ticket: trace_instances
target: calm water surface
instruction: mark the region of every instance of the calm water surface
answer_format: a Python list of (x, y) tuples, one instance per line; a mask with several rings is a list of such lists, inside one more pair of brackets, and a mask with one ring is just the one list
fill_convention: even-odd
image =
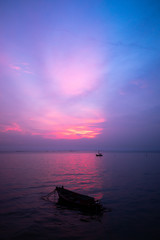
[[(54, 239), (58, 240), (87, 239), (99, 240), (108, 239), (122, 240), (143, 239), (160, 239), (160, 153), (147, 153), (143, 152), (139, 153), (134, 152), (130, 153), (106, 152), (103, 157), (96, 157), (94, 153), (77, 153), (72, 152), (68, 153), (0, 153), (0, 233), (1, 239)], [(45, 201), (40, 198), (52, 191), (58, 185), (63, 185), (67, 188), (100, 199), (104, 206), (112, 208), (112, 212), (106, 212), (101, 216), (92, 216), (74, 209), (68, 209), (64, 207), (56, 206), (57, 196), (52, 197), (52, 202)]]

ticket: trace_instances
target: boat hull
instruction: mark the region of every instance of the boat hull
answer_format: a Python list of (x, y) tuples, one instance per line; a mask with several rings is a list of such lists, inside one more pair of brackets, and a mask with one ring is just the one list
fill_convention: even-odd
[(102, 211), (103, 208), (101, 204), (93, 198), (88, 196), (77, 193), (74, 192), (69, 190), (62, 187), (56, 187), (55, 191), (56, 190), (57, 191), (59, 198), (59, 203), (71, 206), (72, 207), (76, 207), (90, 211)]

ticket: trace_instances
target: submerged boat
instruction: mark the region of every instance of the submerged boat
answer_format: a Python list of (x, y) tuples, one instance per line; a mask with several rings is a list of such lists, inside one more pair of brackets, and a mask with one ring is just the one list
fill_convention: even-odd
[(67, 189), (66, 190), (63, 186), (61, 187), (56, 187), (55, 191), (58, 193), (60, 203), (63, 203), (69, 205), (73, 207), (79, 207), (90, 211), (102, 211), (103, 209), (103, 207), (101, 203), (97, 200), (96, 200), (92, 197), (85, 195), (74, 192)]

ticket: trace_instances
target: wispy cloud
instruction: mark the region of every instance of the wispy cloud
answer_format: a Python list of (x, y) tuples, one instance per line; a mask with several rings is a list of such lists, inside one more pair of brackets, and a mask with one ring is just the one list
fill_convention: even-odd
[(25, 70), (22, 72), (29, 74), (33, 74), (33, 72), (26, 70)]
[(21, 70), (21, 67), (17, 65), (10, 65), (10, 68), (18, 71)]
[(15, 64), (10, 64), (9, 67), (13, 70), (18, 71), (20, 73), (33, 74), (33, 73), (30, 69), (30, 64), (26, 62), (21, 62), (23, 63)]
[(0, 125), (0, 132), (13, 132), (11, 131), (18, 132), (23, 132), (22, 127), (21, 129), (20, 125), (15, 122), (12, 123), (8, 125)]

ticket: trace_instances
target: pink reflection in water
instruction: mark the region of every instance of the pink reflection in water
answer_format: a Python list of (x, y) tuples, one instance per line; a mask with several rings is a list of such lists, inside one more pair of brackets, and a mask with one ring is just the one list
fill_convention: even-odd
[[(20, 199), (15, 201), (22, 205), (26, 203), (26, 201), (33, 201), (31, 195), (34, 195), (34, 202), (39, 201), (37, 197), (38, 195), (41, 196), (50, 192), (54, 190), (55, 186), (63, 186), (71, 190), (94, 197), (97, 199), (103, 198), (102, 191), (104, 183), (104, 176), (102, 176), (102, 169), (101, 160), (96, 158), (95, 153), (86, 153), (63, 152), (59, 153), (25, 153), (1, 154), (0, 170), (0, 174), (2, 181), (1, 191), (3, 190), (6, 194), (1, 195), (5, 198), (17, 199), (17, 194), (19, 194)], [(25, 196), (25, 200), (22, 201), (21, 197)]]
[(54, 181), (55, 185), (61, 186), (62, 185), (67, 188), (71, 190), (76, 191), (80, 193), (90, 195), (96, 198), (96, 199), (100, 199), (104, 196), (103, 195), (101, 191), (102, 187), (102, 179), (99, 171), (98, 170), (98, 161), (94, 153), (66, 153), (62, 154), (52, 154), (50, 155), (50, 159), (48, 163), (49, 165), (50, 172), (48, 175), (48, 181), (50, 182)]

